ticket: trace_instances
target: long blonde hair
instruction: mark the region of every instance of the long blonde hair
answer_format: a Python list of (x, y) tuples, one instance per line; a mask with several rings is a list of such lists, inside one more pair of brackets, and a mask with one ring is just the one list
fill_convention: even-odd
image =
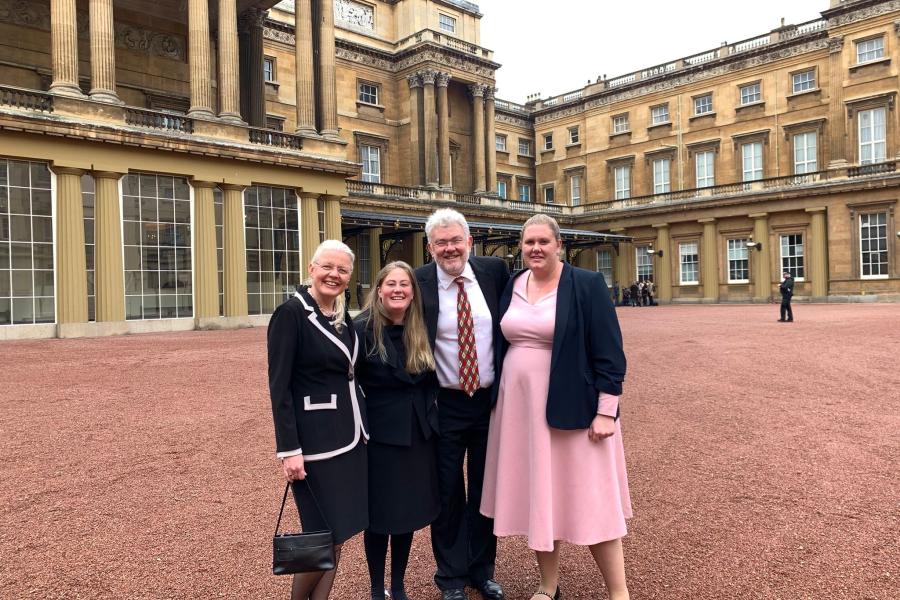
[(395, 268), (404, 271), (410, 280), (413, 292), (413, 298), (405, 314), (403, 338), (406, 354), (406, 371), (412, 375), (435, 369), (435, 360), (428, 339), (420, 290), (411, 266), (403, 261), (393, 261), (382, 268), (377, 275), (375, 284), (370, 291), (364, 308), (368, 311), (367, 325), (372, 327), (375, 346), (369, 352), (369, 356), (377, 353), (383, 361), (387, 361), (387, 352), (383, 340), (384, 328), (392, 322), (379, 296), (378, 291), (386, 278)]
[[(327, 239), (321, 242), (316, 249), (310, 261), (310, 265), (317, 262), (323, 252), (333, 250), (343, 252), (349, 256), (351, 267), (351, 274), (355, 261), (355, 256), (352, 250), (345, 244), (338, 240)], [(333, 324), (336, 330), (340, 332), (346, 324), (346, 300), (343, 292), (335, 299), (334, 306), (335, 312)], [(308, 277), (305, 281), (305, 285), (312, 286), (312, 278)]]

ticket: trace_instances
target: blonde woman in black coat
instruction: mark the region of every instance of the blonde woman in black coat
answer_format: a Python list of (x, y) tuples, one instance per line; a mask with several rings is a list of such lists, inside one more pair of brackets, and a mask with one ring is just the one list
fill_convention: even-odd
[(403, 584), (414, 532), (427, 526), (437, 517), (440, 509), (436, 460), (437, 417), (435, 404), (438, 387), (434, 361), (424, 321), (419, 288), (411, 268), (406, 262), (398, 261), (386, 265), (379, 273), (363, 314), (356, 318), (354, 325), (363, 348), (358, 369), (359, 379), (365, 393), (371, 437), (368, 445), (369, 469), (369, 526), (364, 535), (365, 550), (370, 574), (372, 600), (385, 600), (385, 561), (389, 539), (391, 548), (391, 572), (390, 595), (393, 600), (408, 600)]

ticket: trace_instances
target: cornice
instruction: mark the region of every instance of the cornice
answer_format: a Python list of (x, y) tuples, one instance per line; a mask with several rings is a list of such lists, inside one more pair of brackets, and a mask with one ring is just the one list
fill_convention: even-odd
[(822, 17), (828, 21), (828, 29), (830, 29), (851, 23), (900, 10), (900, 0), (859, 0), (855, 2), (848, 2), (821, 12)]

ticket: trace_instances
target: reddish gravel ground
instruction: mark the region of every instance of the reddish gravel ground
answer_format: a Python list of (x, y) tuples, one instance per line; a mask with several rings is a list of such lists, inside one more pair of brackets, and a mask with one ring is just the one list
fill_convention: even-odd
[[(678, 306), (619, 309), (629, 363), (622, 418), (635, 515), (625, 544), (632, 599), (897, 599), (900, 590), (900, 305), (798, 305), (795, 324), (776, 324), (777, 306)], [(3, 343), (0, 353), (0, 598), (286, 598), (290, 580), (270, 575), (270, 541), (281, 490), (266, 389), (263, 329), (235, 331)], [(534, 559), (520, 538), (500, 543), (497, 575), (511, 599), (528, 598), (538, 583)], [(601, 582), (585, 548), (564, 548), (562, 586), (566, 598), (605, 598)], [(334, 598), (367, 599), (367, 576), (359, 538), (348, 543)], [(430, 580), (434, 567), (426, 532), (417, 535), (407, 584), (415, 600), (438, 599)]]

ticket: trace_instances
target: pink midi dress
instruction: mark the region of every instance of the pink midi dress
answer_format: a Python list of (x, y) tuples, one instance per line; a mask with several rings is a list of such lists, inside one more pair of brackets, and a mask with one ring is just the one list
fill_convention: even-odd
[[(526, 289), (529, 273), (517, 278), (510, 306), (501, 322), (501, 329), (510, 346), (504, 360), (497, 404), (491, 416), (481, 510), (482, 514), (494, 519), (494, 532), (497, 536), (526, 535), (529, 548), (539, 551), (551, 551), (556, 540), (579, 545), (591, 545), (626, 535), (626, 519), (632, 516), (620, 422), (616, 421), (614, 435), (597, 442), (589, 441), (588, 430), (562, 430), (548, 427), (546, 412), (556, 308), (556, 290), (531, 305), (527, 300)], [(617, 397), (604, 395), (604, 403), (615, 402)]]

